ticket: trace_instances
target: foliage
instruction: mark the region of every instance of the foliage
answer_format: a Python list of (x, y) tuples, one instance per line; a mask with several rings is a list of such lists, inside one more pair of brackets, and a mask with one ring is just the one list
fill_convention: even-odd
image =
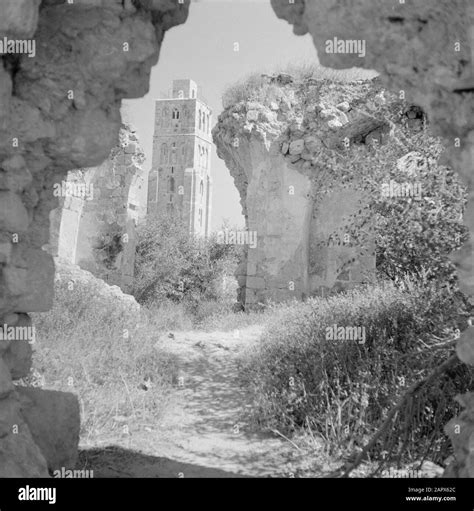
[(138, 240), (136, 254), (134, 287), (132, 293), (140, 303), (162, 302), (168, 300), (176, 302), (186, 301), (192, 309), (198, 308), (201, 301), (226, 299), (232, 301), (231, 290), (223, 284), (225, 277), (232, 274), (237, 261), (237, 248), (231, 245), (219, 244), (215, 235), (206, 240), (190, 236), (188, 230), (184, 224), (172, 216), (150, 217), (138, 230)]
[[(408, 275), (421, 275), (451, 284), (455, 282), (455, 269), (449, 258), (449, 254), (461, 247), (468, 237), (468, 231), (461, 221), (466, 200), (466, 191), (456, 174), (449, 168), (439, 163), (442, 148), (439, 139), (434, 137), (425, 129), (418, 131), (405, 130), (388, 119), (388, 108), (381, 107), (372, 115), (386, 120), (393, 130), (391, 139), (383, 145), (373, 144), (369, 147), (364, 144), (352, 142), (349, 147), (326, 151), (318, 156), (318, 171), (314, 177), (315, 194), (324, 194), (341, 185), (350, 187), (361, 192), (360, 209), (357, 214), (348, 219), (347, 225), (339, 232), (333, 233), (333, 238), (340, 239), (349, 233), (351, 245), (362, 247), (360, 255), (366, 255), (371, 246), (375, 245), (378, 274), (383, 278), (398, 279)], [(412, 186), (420, 195), (385, 197), (382, 192), (382, 185), (388, 186), (390, 182)], [(411, 172), (397, 166), (397, 160), (409, 153), (413, 153), (412, 161), (421, 164)]]
[[(283, 305), (267, 329), (260, 345), (248, 351), (242, 362), (242, 373), (253, 392), (255, 420), (264, 428), (277, 428), (287, 434), (310, 430), (324, 439), (332, 452), (345, 453), (361, 447), (382, 423), (388, 412), (405, 391), (453, 353), (459, 314), (464, 308), (462, 297), (427, 281), (418, 283), (405, 279), (403, 287), (388, 283), (369, 286), (327, 298), (311, 298), (307, 302)], [(468, 390), (473, 385), (473, 370), (460, 363), (443, 375), (407, 409), (400, 413), (390, 435), (379, 442), (371, 454), (389, 453), (388, 457), (410, 458), (431, 454), (433, 461), (441, 463), (448, 456), (449, 444), (443, 432), (443, 425), (458, 412), (453, 396)], [(365, 343), (349, 340), (328, 340), (326, 327), (365, 327)]]

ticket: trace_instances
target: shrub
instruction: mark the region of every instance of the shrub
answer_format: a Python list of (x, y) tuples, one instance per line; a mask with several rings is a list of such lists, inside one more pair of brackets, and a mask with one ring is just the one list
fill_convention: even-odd
[[(453, 342), (444, 342), (458, 326), (458, 316), (463, 307), (462, 297), (427, 283), (423, 287), (409, 282), (403, 290), (390, 282), (369, 286), (326, 298), (311, 298), (305, 303), (280, 306), (276, 319), (266, 330), (260, 345), (248, 352), (242, 362), (242, 371), (253, 392), (256, 421), (266, 428), (277, 428), (289, 434), (309, 428), (325, 439), (331, 452), (342, 452), (361, 447), (383, 422), (388, 412), (410, 385), (421, 379), (454, 351)], [(445, 373), (405, 409), (400, 412), (389, 436), (378, 443), (371, 454), (389, 451), (391, 456), (410, 457), (431, 452), (438, 462), (445, 458), (448, 444), (441, 428), (456, 412), (455, 395), (468, 389), (473, 381), (473, 371), (460, 363)], [(366, 339), (364, 345), (350, 340), (328, 341), (326, 328), (333, 325), (365, 327)]]
[(132, 293), (140, 303), (159, 304), (169, 300), (177, 303), (184, 302), (190, 313), (198, 311), (201, 301), (223, 301), (228, 303), (236, 300), (231, 286), (222, 285), (225, 277), (233, 274), (237, 261), (237, 252), (235, 246), (219, 244), (214, 236), (206, 240), (190, 236), (187, 228), (182, 222), (170, 216), (148, 218), (147, 223), (139, 227), (135, 266), (135, 279)]

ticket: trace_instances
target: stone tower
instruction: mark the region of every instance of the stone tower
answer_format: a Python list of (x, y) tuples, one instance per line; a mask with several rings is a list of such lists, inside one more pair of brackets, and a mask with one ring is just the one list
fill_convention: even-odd
[(188, 224), (190, 234), (208, 237), (210, 229), (212, 182), (210, 172), (212, 110), (199, 95), (196, 83), (189, 79), (173, 80), (172, 98), (155, 100), (155, 127), (153, 145), (152, 167), (148, 178), (148, 214), (171, 214), (177, 216)]

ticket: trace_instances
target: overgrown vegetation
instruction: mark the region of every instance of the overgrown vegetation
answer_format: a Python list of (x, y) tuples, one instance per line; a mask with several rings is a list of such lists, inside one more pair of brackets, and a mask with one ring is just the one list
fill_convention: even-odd
[[(428, 130), (408, 131), (399, 126), (392, 125), (396, 142), (382, 145), (373, 143), (369, 148), (362, 144), (351, 147), (350, 166), (347, 162), (348, 156), (346, 150), (334, 151), (321, 157), (318, 168), (325, 169), (315, 176), (315, 187), (321, 195), (338, 183), (342, 183), (365, 193), (359, 214), (351, 218), (344, 231), (334, 233), (334, 240), (342, 240), (344, 234), (350, 234), (350, 243), (360, 247), (369, 246), (372, 237), (375, 248), (379, 278), (394, 280), (402, 278), (406, 275), (423, 275), (427, 278), (455, 286), (456, 275), (454, 266), (448, 257), (451, 253), (461, 247), (468, 237), (468, 229), (463, 223), (463, 213), (466, 202), (466, 190), (453, 170), (439, 163), (443, 149), (438, 138), (433, 137)], [(391, 183), (404, 186), (416, 193), (403, 197), (382, 195), (382, 184), (388, 192)], [(408, 161), (415, 168), (407, 169), (397, 168), (397, 159), (410, 154)], [(382, 117), (388, 113), (381, 108), (378, 114)]]
[(159, 338), (162, 328), (158, 318), (147, 317), (129, 308), (129, 304), (101, 296), (89, 280), (83, 282), (59, 275), (56, 281), (54, 307), (46, 313), (34, 314), (33, 318), (37, 333), (37, 341), (34, 345), (34, 372), (29, 378), (31, 384), (45, 386), (50, 389), (72, 392), (78, 395), (81, 408), (81, 442), (86, 443), (106, 439), (121, 438), (125, 424), (132, 424), (131, 429), (147, 424), (157, 424), (168, 406), (177, 372), (177, 365), (174, 359), (161, 348)]
[[(361, 448), (381, 425), (390, 410), (411, 385), (425, 377), (454, 351), (454, 340), (458, 334), (456, 318), (468, 313), (463, 299), (458, 293), (452, 294), (430, 282), (416, 283), (406, 280), (402, 287), (389, 283), (374, 285), (326, 298), (311, 298), (306, 302), (277, 307), (277, 316), (267, 330), (259, 346), (249, 352), (243, 362), (242, 371), (253, 391), (255, 405), (254, 418), (262, 427), (278, 429), (286, 435), (305, 430), (324, 438), (331, 453), (345, 454)], [(449, 454), (449, 443), (441, 428), (458, 410), (453, 397), (472, 387), (474, 374), (473, 370), (458, 362), (407, 404), (397, 415), (388, 432), (371, 450), (371, 454), (382, 460), (430, 459), (441, 464)], [(365, 329), (365, 343), (358, 339), (328, 339), (328, 328), (332, 330), (335, 324), (339, 327), (360, 327)]]
[[(308, 431), (323, 438), (332, 453), (344, 454), (361, 449), (383, 424), (384, 432), (370, 449), (370, 455), (382, 461), (432, 460), (442, 465), (451, 448), (442, 428), (458, 411), (453, 397), (472, 388), (473, 372), (455, 359), (438, 375), (436, 370), (454, 354), (455, 339), (466, 326), (472, 307), (467, 298), (458, 291), (455, 269), (448, 256), (468, 239), (462, 220), (467, 193), (454, 172), (439, 161), (443, 150), (439, 140), (431, 135), (425, 123), (420, 126), (412, 120), (419, 117), (416, 109), (408, 116), (409, 105), (384, 91), (391, 98), (380, 96), (381, 89), (367, 87), (367, 96), (349, 102), (354, 114), (371, 121), (367, 133), (345, 130), (349, 135), (338, 144), (324, 145), (312, 167), (314, 201), (342, 185), (361, 192), (360, 211), (326, 242), (361, 247), (359, 258), (375, 253), (378, 273), (367, 278), (373, 283), (363, 288), (328, 298), (311, 298), (306, 302), (283, 305), (274, 309), (277, 319), (268, 327), (260, 345), (247, 355), (241, 369), (253, 391), (255, 407), (254, 419), (261, 427), (280, 431), (287, 435)], [(357, 78), (337, 79), (304, 67), (292, 71), (293, 87), (285, 87), (256, 73), (226, 90), (223, 101), (225, 107), (249, 101), (267, 104), (292, 90), (298, 97), (294, 109), (301, 118), (295, 130), (299, 139), (308, 134), (305, 108), (320, 101), (320, 93), (301, 84), (311, 78), (350, 82)], [(367, 339), (364, 343), (326, 339), (326, 328), (333, 325), (365, 328)], [(391, 182), (402, 183), (412, 194), (384, 196), (382, 186), (389, 187)], [(328, 103), (340, 96), (334, 87), (325, 99)], [(408, 166), (397, 165), (398, 160), (411, 152)], [(424, 387), (422, 381), (432, 373), (436, 376)], [(290, 126), (285, 141), (292, 140)], [(389, 412), (399, 405), (392, 418)], [(391, 424), (385, 429), (387, 416)]]
[(146, 223), (139, 227), (135, 267), (135, 279), (132, 293), (138, 301), (152, 310), (181, 310), (189, 319), (190, 326), (201, 326), (205, 322), (230, 313), (236, 301), (236, 282), (233, 275), (239, 258), (239, 248), (233, 245), (219, 243), (215, 234), (206, 239), (190, 236), (187, 226), (173, 216), (149, 217)]
[[(275, 84), (269, 83), (266, 77), (260, 72), (256, 72), (248, 75), (241, 80), (228, 85), (224, 91), (222, 97), (222, 103), (224, 109), (243, 101), (255, 101), (265, 103), (277, 97), (281, 92), (280, 87)], [(290, 64), (272, 71), (271, 75), (286, 74), (291, 76), (295, 82), (303, 82), (309, 79), (325, 80), (345, 83), (370, 78), (376, 76), (376, 72), (371, 72), (359, 68), (355, 68), (344, 70), (336, 70), (323, 67), (318, 64)]]

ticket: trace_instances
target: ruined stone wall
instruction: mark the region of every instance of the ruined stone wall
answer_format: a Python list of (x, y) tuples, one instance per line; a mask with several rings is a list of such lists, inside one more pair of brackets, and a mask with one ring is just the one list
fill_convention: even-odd
[(142, 166), (145, 156), (139, 144), (135, 131), (128, 126), (122, 125), (119, 136), (119, 144), (113, 148), (109, 156), (99, 167), (70, 171), (66, 180), (54, 185), (60, 195), (60, 206), (50, 213), (50, 254), (70, 263), (75, 264), (111, 284), (120, 286), (124, 291), (128, 290), (133, 278), (136, 241), (136, 227), (140, 217), (141, 206), (139, 200), (144, 182), (144, 173)]
[[(411, 132), (423, 129), (423, 119), (409, 119), (410, 107), (392, 95), (385, 97), (385, 91), (377, 80), (345, 84), (313, 79), (297, 80), (287, 74), (272, 77), (262, 76), (262, 83), (253, 94), (257, 99), (250, 101), (239, 101), (227, 108), (220, 116), (213, 133), (219, 156), (224, 159), (240, 192), (247, 230), (256, 234), (256, 246), (246, 245), (246, 258), (239, 266), (237, 276), (240, 288), (240, 301), (247, 308), (269, 300), (278, 301), (328, 293), (352, 287), (371, 278), (375, 269), (375, 254), (372, 240), (357, 241), (351, 231), (351, 220), (369, 203), (357, 174), (352, 168), (355, 155), (360, 158), (369, 154), (374, 143), (397, 145), (396, 128)], [(341, 154), (347, 171), (344, 177), (332, 175), (332, 160), (336, 150)]]
[[(144, 96), (148, 89), (150, 67), (156, 63), (165, 31), (187, 19), (189, 0), (181, 4), (173, 0), (75, 0), (72, 5), (63, 0), (0, 0), (0, 36), (16, 39), (35, 38), (37, 55), (2, 55), (0, 70), (0, 324), (30, 325), (28, 312), (48, 310), (51, 306), (54, 268), (52, 258), (40, 248), (49, 241), (49, 211), (57, 206), (52, 184), (64, 178), (68, 170), (96, 166), (104, 161), (117, 140), (120, 123), (120, 99)], [(294, 24), (296, 34), (311, 33), (323, 65), (336, 68), (359, 66), (380, 71), (386, 87), (396, 92), (405, 91), (408, 102), (422, 106), (429, 116), (433, 128), (445, 139), (449, 160), (470, 187), (470, 199), (464, 221), (474, 232), (474, 211), (472, 166), (474, 138), (472, 46), (473, 16), (471, 0), (413, 1), (401, 3), (391, 0), (294, 0), (270, 0), (277, 15)], [(11, 383), (29, 368), (27, 345), (16, 341), (0, 341), (0, 476), (44, 476), (55, 462), (35, 425), (36, 415), (31, 410), (46, 410), (46, 415), (54, 418), (58, 440), (66, 430), (60, 417), (75, 416), (74, 405), (51, 407), (54, 397), (45, 397), (43, 407), (35, 396), (28, 396), (28, 406)], [(450, 425), (449, 430), (456, 450), (457, 460), (450, 473), (457, 476), (473, 476), (474, 399), (472, 394), (463, 397), (466, 411)], [(325, 41), (336, 37), (366, 40), (367, 51), (364, 57), (325, 53)], [(474, 288), (472, 241), (455, 255), (463, 288), (471, 294)], [(465, 363), (474, 363), (474, 326), (464, 331), (458, 344), (458, 354)], [(237, 185), (245, 192), (243, 181)]]
[[(0, 38), (15, 40), (32, 39), (35, 43), (34, 54), (3, 54), (0, 59), (0, 323), (11, 326), (32, 325), (27, 312), (46, 311), (52, 306), (54, 274), (53, 258), (41, 248), (49, 241), (49, 212), (58, 206), (53, 193), (54, 183), (61, 182), (69, 170), (99, 166), (118, 142), (121, 99), (141, 97), (148, 91), (151, 66), (156, 64), (165, 31), (186, 20), (190, 0), (179, 3), (173, 0), (75, 0), (72, 4), (62, 0), (0, 0)], [(40, 391), (23, 396), (11, 383), (27, 373), (30, 367), (31, 348), (28, 341), (0, 340), (0, 476), (45, 476), (59, 465), (74, 466), (79, 424), (77, 400), (72, 395)], [(71, 446), (66, 459), (53, 455), (59, 444)], [(45, 432), (54, 431), (49, 445)]]
[[(349, 3), (338, 0), (297, 0), (293, 3), (283, 0), (270, 0), (276, 15), (292, 24), (296, 35), (311, 34), (322, 65), (338, 69), (356, 66), (380, 71), (384, 86), (398, 94), (403, 90), (408, 101), (421, 106), (427, 113), (433, 130), (444, 139), (446, 161), (459, 173), (469, 190), (469, 201), (465, 211), (464, 220), (471, 232), (471, 240), (460, 250), (453, 254), (463, 290), (472, 295), (474, 290), (474, 256), (473, 252), (474, 226), (474, 111), (474, 70), (473, 66), (474, 48), (474, 6), (470, 0), (445, 0), (434, 2), (416, 0), (401, 3), (390, 0), (354, 0)], [(465, 411), (448, 425), (447, 429), (455, 448), (456, 460), (446, 473), (450, 476), (474, 477), (474, 394), (470, 393), (461, 398)], [(457, 345), (458, 356), (466, 363), (474, 365), (474, 326), (466, 326)], [(334, 41), (335, 37), (344, 40), (356, 40), (365, 43), (365, 55), (361, 57), (354, 53), (328, 53), (327, 41)]]

